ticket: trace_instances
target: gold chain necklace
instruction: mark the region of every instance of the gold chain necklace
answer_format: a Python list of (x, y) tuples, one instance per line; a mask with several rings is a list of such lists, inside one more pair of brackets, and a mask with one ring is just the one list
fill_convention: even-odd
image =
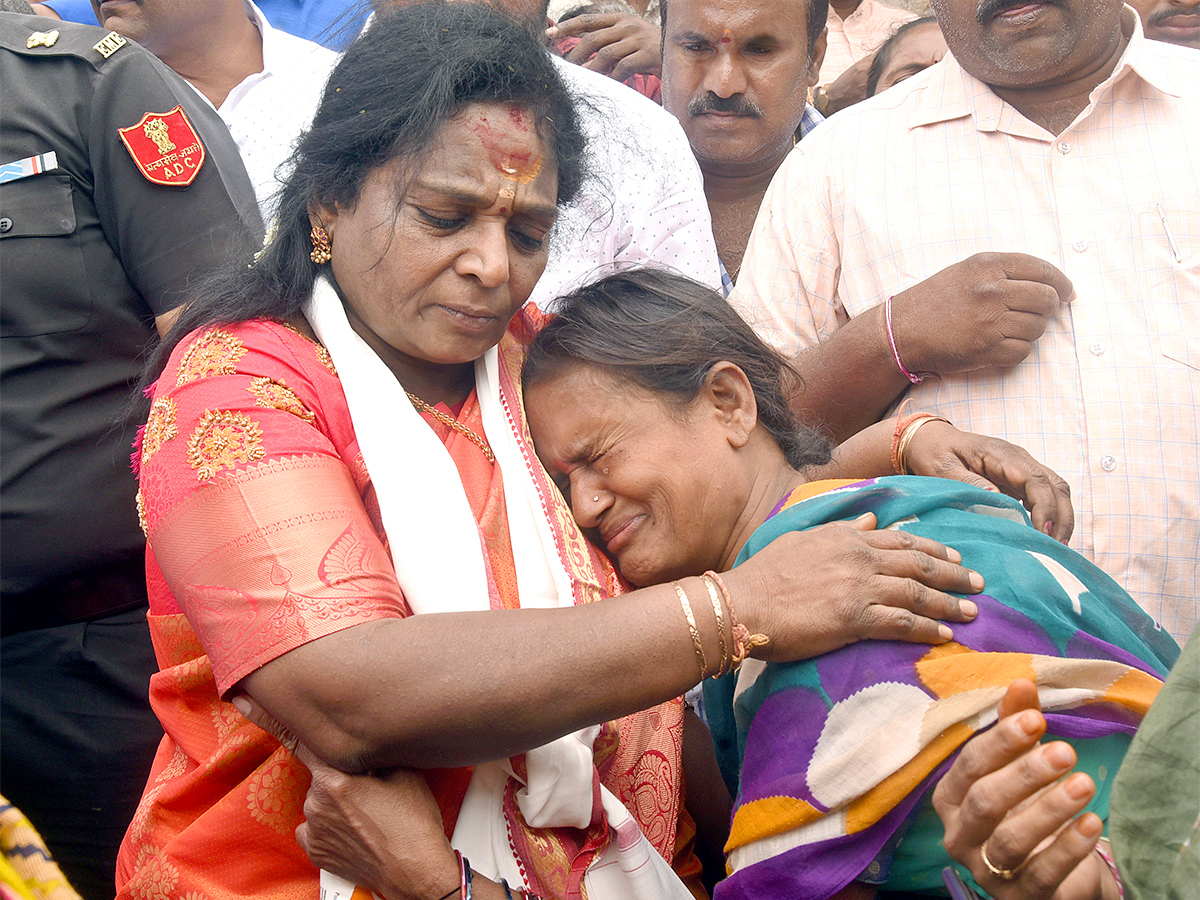
[(472, 430), (450, 416), (443, 413), (410, 392), (406, 391), (406, 394), (415, 408), (431, 415), (436, 419), (462, 435), (477, 445), (490, 463), (495, 464), (495, 457), (485, 438), (481, 437)]

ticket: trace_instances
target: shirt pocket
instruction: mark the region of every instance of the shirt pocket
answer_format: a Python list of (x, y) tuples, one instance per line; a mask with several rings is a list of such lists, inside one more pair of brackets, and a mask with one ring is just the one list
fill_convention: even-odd
[(0, 337), (18, 337), (76, 331), (86, 325), (92, 314), (92, 293), (77, 226), (71, 178), (64, 174), (48, 174), (12, 181), (0, 187), (0, 258), (4, 273), (4, 303), (0, 305)]
[(1166, 358), (1200, 370), (1200, 199), (1164, 199), (1139, 214), (1139, 266), (1156, 328), (1158, 350)]

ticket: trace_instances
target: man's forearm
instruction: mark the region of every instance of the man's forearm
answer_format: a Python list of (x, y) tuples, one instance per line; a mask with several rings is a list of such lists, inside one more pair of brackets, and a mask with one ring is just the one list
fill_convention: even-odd
[(825, 341), (800, 353), (791, 363), (803, 380), (789, 399), (793, 410), (802, 423), (821, 430), (838, 443), (879, 420), (887, 409), (910, 386), (892, 356), (884, 321), (884, 311), (882, 305), (853, 318)]

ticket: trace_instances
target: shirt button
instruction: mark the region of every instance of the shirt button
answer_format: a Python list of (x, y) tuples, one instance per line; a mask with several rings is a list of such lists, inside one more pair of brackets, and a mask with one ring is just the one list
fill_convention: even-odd
[(1057, 143), (1057, 148), (1061, 154), (1065, 155), (1069, 153), (1073, 146), (1067, 140), (1062, 140)]
[(1072, 244), (1072, 248), (1077, 252), (1085, 252), (1088, 247), (1088, 242), (1085, 240), (1077, 240)]
[(0, 217), (0, 233), (6, 233), (12, 229), (13, 223), (12, 219), (8, 217)]
[(1112, 472), (1117, 466), (1117, 460), (1112, 455), (1104, 455), (1100, 461), (1101, 466), (1105, 471)]
[(1089, 350), (1091, 354), (1098, 357), (1103, 355), (1105, 351), (1105, 346), (1099, 342), (1094, 342), (1089, 345)]

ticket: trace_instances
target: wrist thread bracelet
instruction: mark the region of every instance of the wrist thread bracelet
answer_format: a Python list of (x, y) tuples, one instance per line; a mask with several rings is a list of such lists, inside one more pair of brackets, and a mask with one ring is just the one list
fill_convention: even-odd
[(767, 635), (757, 633), (751, 634), (746, 626), (738, 622), (735, 613), (730, 594), (719, 574), (712, 570), (708, 570), (703, 574), (712, 579), (719, 589), (729, 614), (733, 644), (728, 671), (734, 671), (738, 670), (750, 651), (770, 644), (770, 639)]
[(886, 331), (893, 358), (900, 372), (913, 384), (921, 384), (928, 376), (935, 374), (930, 372), (912, 373), (904, 364), (899, 353), (895, 339), (893, 328), (892, 311), (892, 301), (894, 295), (890, 295), (885, 302), (885, 311)]
[(456, 850), (460, 863), (460, 872), (461, 876), (460, 887), (460, 900), (472, 900), (472, 889), (473, 873), (467, 858)]
[(1123, 900), (1125, 893), (1122, 880), (1116, 863), (1111, 852), (1111, 844), (1107, 849), (1105, 845), (1108, 841), (1102, 840), (1095, 845), (1095, 851), (1107, 865), (1115, 881), (1118, 893), (1119, 900)]
[[(462, 900), (472, 900), (473, 872), (467, 859), (459, 851), (455, 850), (455, 855), (458, 861), (460, 872), (460, 884), (436, 900), (448, 900), (457, 895)], [(518, 889), (521, 900), (542, 900), (539, 896), (523, 888)], [(516, 900), (509, 885), (505, 879), (501, 878), (498, 885), (504, 888), (506, 900)]]
[(453, 850), (458, 863), (460, 874), (460, 883), (445, 894), (436, 900), (449, 900), (456, 895), (461, 896), (462, 892), (463, 876), (462, 874), (464, 865), (469, 866), (459, 851)]

